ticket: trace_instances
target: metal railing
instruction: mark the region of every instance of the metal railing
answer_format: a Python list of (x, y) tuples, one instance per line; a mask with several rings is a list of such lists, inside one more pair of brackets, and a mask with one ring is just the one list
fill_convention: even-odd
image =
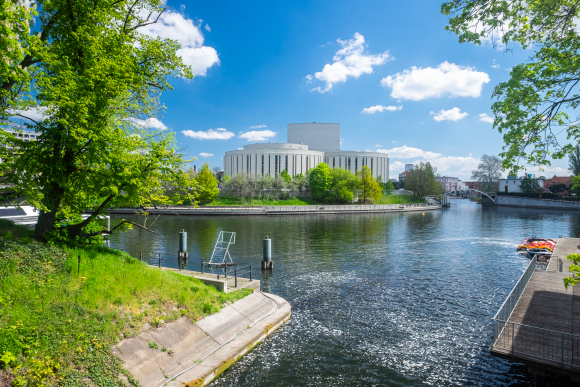
[(498, 323), (494, 323), (494, 347), (495, 343), (501, 335), (505, 326), (505, 322), (509, 321), (509, 319), (519, 300), (528, 283), (536, 268), (537, 262), (536, 257), (534, 257), (501, 307), (493, 318), (494, 322), (504, 322), (504, 324)]
[(561, 368), (575, 369), (580, 368), (580, 336), (521, 324), (498, 319), (494, 319), (494, 331), (500, 332), (499, 337), (494, 342), (493, 348), (508, 351), (512, 354), (516, 354), (533, 359), (543, 360)]

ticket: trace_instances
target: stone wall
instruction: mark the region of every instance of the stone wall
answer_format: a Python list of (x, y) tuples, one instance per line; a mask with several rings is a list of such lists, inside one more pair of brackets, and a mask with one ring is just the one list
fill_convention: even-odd
[(580, 202), (575, 202), (556, 200), (552, 199), (532, 198), (521, 197), (502, 195), (497, 195), (495, 205), (499, 206), (518, 207), (534, 208), (557, 209), (580, 211)]

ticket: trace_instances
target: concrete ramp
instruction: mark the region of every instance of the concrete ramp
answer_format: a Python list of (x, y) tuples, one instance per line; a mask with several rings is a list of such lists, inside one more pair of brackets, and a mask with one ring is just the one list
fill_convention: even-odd
[[(268, 294), (275, 302), (261, 293), (254, 293), (224, 308), (219, 312), (193, 324), (184, 317), (168, 323), (158, 328), (152, 328), (135, 337), (122, 340), (113, 349), (114, 353), (122, 359), (124, 367), (139, 381), (142, 387), (160, 387), (165, 384), (171, 387), (183, 387), (202, 386), (209, 383), (290, 318), (291, 308), (287, 301), (280, 297)], [(149, 342), (157, 343), (158, 349), (149, 348)], [(209, 355), (206, 359), (194, 366), (199, 361)], [(166, 348), (168, 352), (163, 352), (161, 348)], [(182, 375), (172, 379), (176, 374)]]

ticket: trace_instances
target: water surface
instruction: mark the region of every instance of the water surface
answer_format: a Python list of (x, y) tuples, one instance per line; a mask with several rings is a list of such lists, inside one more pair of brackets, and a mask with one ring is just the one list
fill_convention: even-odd
[(234, 261), (241, 263), (252, 263), (258, 269), (262, 251), (262, 240), (267, 234), (271, 239), (276, 270), (269, 276), (256, 271), (256, 277), (263, 280), (263, 290), (282, 296), (292, 304), (292, 320), (211, 384), (217, 386), (394, 386), (453, 385), (486, 386), (494, 385), (533, 386), (533, 379), (525, 368), (490, 356), (488, 350), (492, 337), (491, 320), (530, 261), (516, 252), (515, 247), (525, 236), (536, 235), (543, 237), (580, 236), (580, 216), (574, 212), (485, 207), (463, 200), (453, 200), (450, 210), (400, 214), (353, 214), (331, 215), (201, 217), (197, 216), (161, 217), (151, 226), (160, 236), (139, 229), (111, 237), (111, 247), (122, 248), (137, 256), (142, 251), (177, 255), (179, 230), (188, 230), (189, 254), (196, 258), (209, 258), (219, 231), (236, 231), (236, 243), (231, 250)]

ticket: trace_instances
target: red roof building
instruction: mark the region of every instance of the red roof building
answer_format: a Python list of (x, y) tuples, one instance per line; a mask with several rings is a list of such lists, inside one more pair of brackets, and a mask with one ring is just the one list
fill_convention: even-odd
[[(543, 187), (545, 190), (549, 190), (549, 187), (553, 185), (560, 184), (565, 184), (567, 187), (571, 187), (572, 183), (572, 177), (574, 176), (569, 176), (559, 177), (554, 175), (552, 178), (549, 178), (544, 181)], [(562, 194), (566, 195), (568, 191), (566, 188)]]

